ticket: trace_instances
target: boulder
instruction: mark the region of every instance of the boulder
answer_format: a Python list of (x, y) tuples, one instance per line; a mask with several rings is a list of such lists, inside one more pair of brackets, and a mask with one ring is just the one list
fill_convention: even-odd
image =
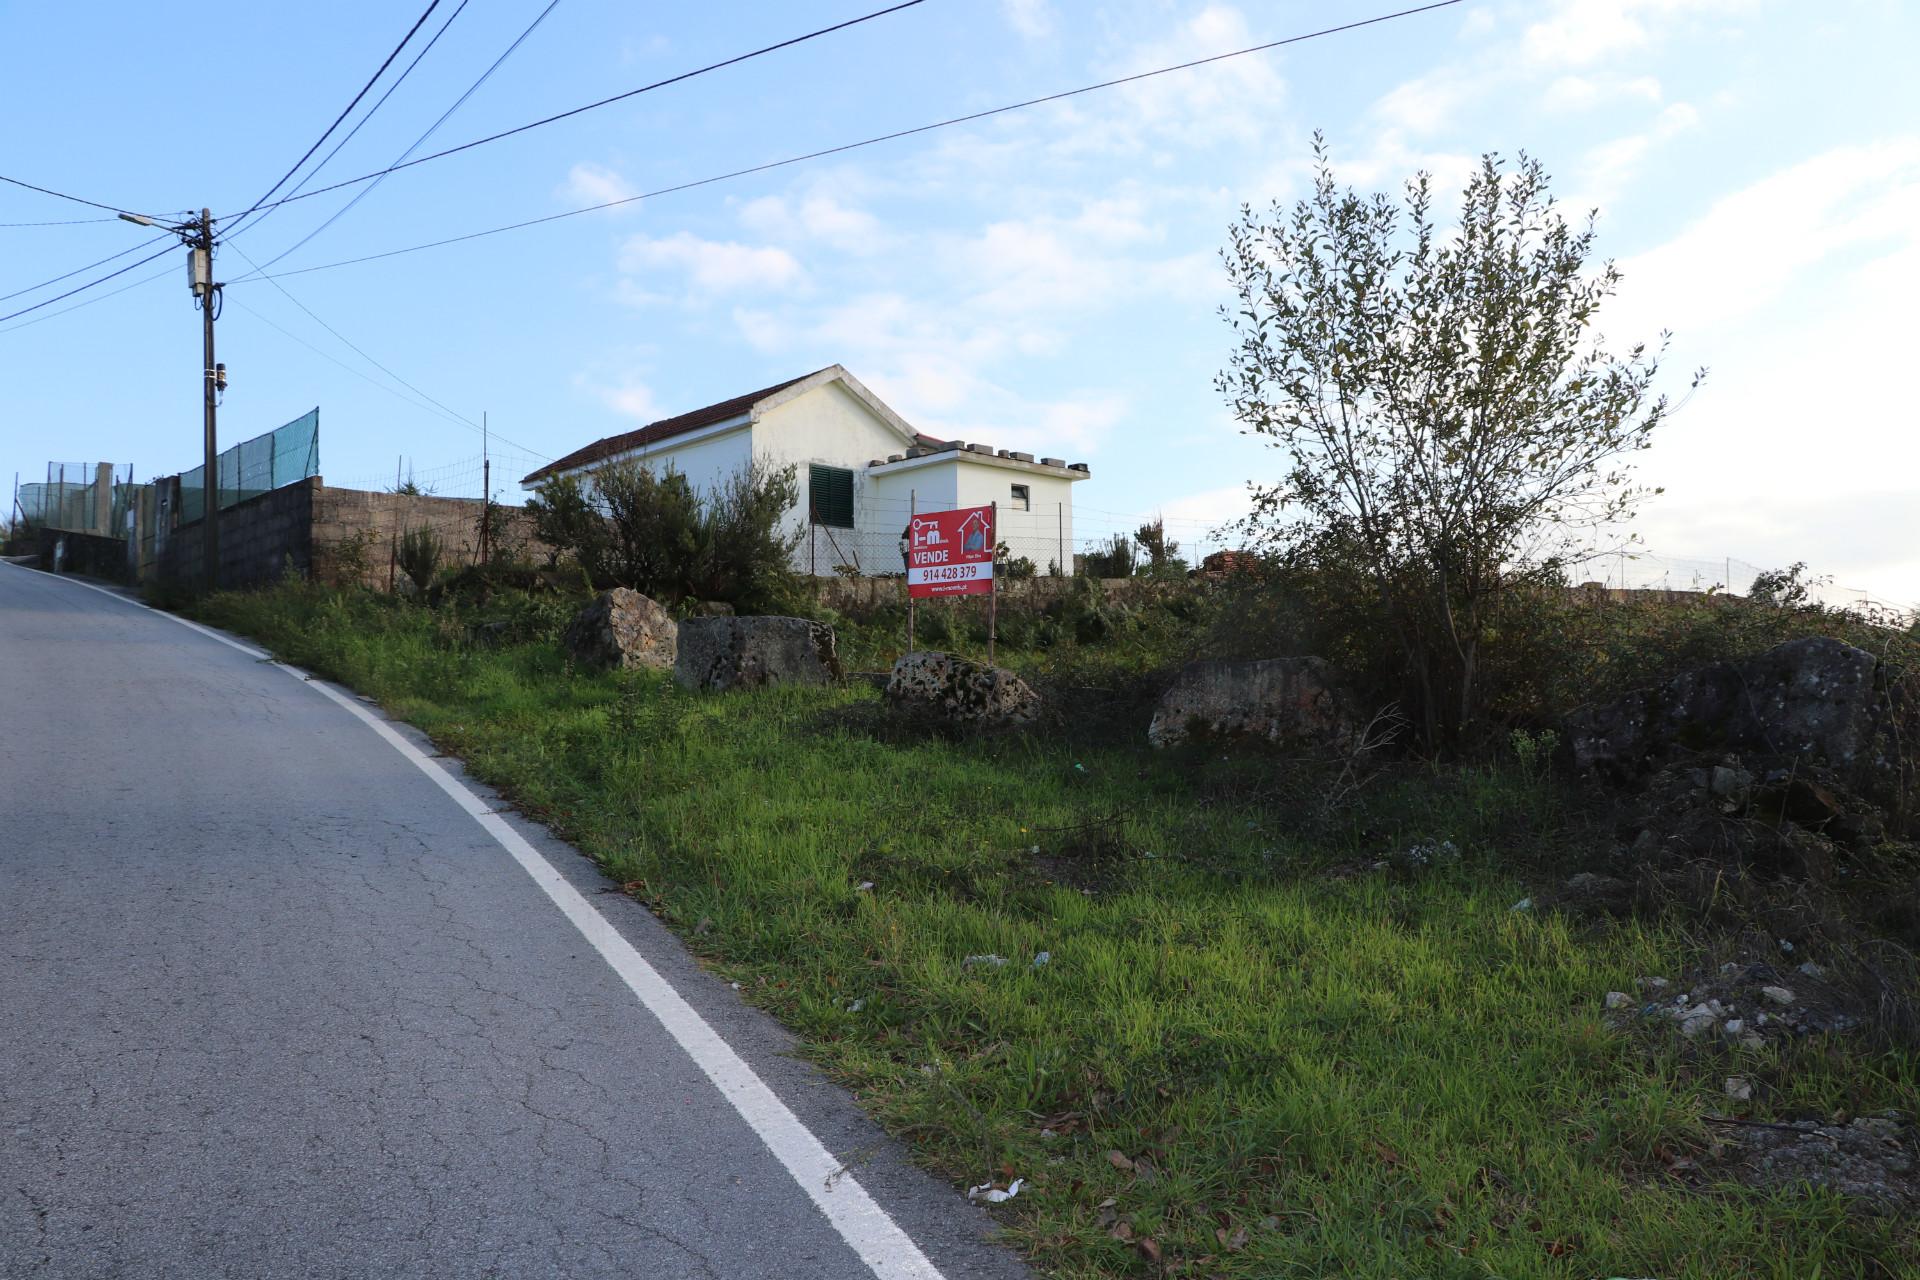
[(966, 727), (1008, 727), (1031, 723), (1039, 714), (1040, 698), (1026, 683), (1010, 671), (936, 651), (917, 651), (906, 654), (893, 665), (884, 693), (890, 707)]
[(1682, 674), (1660, 688), (1635, 692), (1613, 703), (1575, 713), (1565, 723), (1576, 768), (1628, 774), (1657, 763), (1674, 749), (1731, 751), (1759, 758), (1786, 758), (1824, 762), (1844, 772), (1864, 763), (1873, 743), (1880, 704), (1875, 681), (1877, 662), (1873, 654), (1831, 638), (1814, 637), (1784, 643), (1751, 659), (1713, 664)]
[(663, 670), (674, 666), (679, 627), (667, 611), (650, 598), (625, 587), (604, 592), (579, 611), (563, 633), (562, 646), (575, 661), (595, 668), (642, 667)]
[(1195, 736), (1254, 737), (1285, 747), (1348, 749), (1358, 742), (1365, 727), (1357, 705), (1331, 665), (1314, 656), (1251, 661), (1201, 661), (1185, 666), (1159, 701), (1147, 733), (1154, 747), (1169, 747)]
[(843, 680), (832, 627), (805, 619), (768, 616), (729, 617), (691, 617), (680, 624), (674, 674), (677, 682), (690, 689), (716, 691), (784, 684), (823, 685)]

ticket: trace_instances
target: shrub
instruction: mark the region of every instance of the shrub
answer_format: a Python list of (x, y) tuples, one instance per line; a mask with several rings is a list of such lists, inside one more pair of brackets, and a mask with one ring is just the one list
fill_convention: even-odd
[(420, 593), (424, 593), (431, 585), (439, 567), (444, 548), (439, 535), (428, 525), (407, 531), (401, 538), (397, 553), (398, 564)]
[(749, 465), (706, 494), (698, 491), (675, 469), (655, 470), (630, 460), (598, 467), (588, 478), (568, 474), (545, 481), (528, 504), (536, 536), (557, 554), (571, 554), (596, 586), (624, 585), (672, 606), (686, 599), (723, 601), (746, 613), (790, 607), (798, 589), (791, 558), (799, 539), (783, 523), (799, 497), (794, 469)]
[(1092, 578), (1119, 578), (1132, 576), (1137, 563), (1134, 543), (1127, 535), (1116, 533), (1105, 546), (1098, 550), (1091, 550), (1083, 556), (1085, 576)]

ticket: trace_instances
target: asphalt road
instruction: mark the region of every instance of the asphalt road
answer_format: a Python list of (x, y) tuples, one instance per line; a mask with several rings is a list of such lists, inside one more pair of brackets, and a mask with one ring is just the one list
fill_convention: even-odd
[[(1023, 1277), (1026, 1270), (995, 1244), (986, 1213), (912, 1168), (843, 1095), (790, 1056), (784, 1034), (693, 963), (670, 935), (565, 845), (511, 816), (477, 783), (442, 785), (321, 687), (162, 616), (80, 584), (0, 563), (0, 1276), (11, 1278), (642, 1277)], [(650, 997), (609, 960), (631, 951), (669, 994)], [(814, 1139), (844, 1168), (818, 1180), (793, 1153)]]

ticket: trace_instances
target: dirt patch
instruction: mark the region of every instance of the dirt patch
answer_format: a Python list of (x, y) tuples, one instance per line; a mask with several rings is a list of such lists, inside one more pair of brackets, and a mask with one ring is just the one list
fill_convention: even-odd
[(1911, 1123), (1897, 1112), (1842, 1121), (1814, 1119), (1777, 1123), (1710, 1118), (1722, 1138), (1717, 1154), (1702, 1166), (1705, 1171), (1729, 1176), (1742, 1184), (1762, 1189), (1819, 1189), (1848, 1196), (1864, 1212), (1902, 1215), (1920, 1210), (1920, 1137)]

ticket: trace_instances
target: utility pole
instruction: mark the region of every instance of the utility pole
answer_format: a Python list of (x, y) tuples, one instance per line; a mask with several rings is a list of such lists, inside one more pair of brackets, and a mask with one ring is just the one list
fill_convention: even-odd
[(120, 212), (119, 219), (145, 227), (159, 226), (179, 237), (189, 251), (189, 283), (196, 304), (203, 312), (203, 393), (204, 415), (203, 465), (203, 586), (209, 593), (217, 588), (219, 487), (217, 435), (217, 397), (227, 384), (224, 366), (216, 362), (214, 332), (223, 286), (213, 280), (212, 272), (215, 238), (210, 210), (203, 207), (197, 219), (177, 224), (165, 223), (141, 214)]
[(210, 593), (217, 589), (219, 569), (218, 541), (219, 491), (217, 429), (217, 393), (224, 384), (224, 370), (215, 360), (215, 320), (222, 287), (211, 280), (214, 239), (210, 210), (203, 207), (194, 239), (189, 241), (191, 282), (203, 316), (203, 341), (204, 459), (206, 494), (203, 535), (204, 588)]

